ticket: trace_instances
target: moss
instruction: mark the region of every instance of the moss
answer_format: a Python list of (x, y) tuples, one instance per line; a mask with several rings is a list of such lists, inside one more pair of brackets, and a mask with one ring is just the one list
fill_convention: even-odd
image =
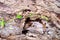
[(0, 22), (0, 26), (3, 27), (5, 26), (5, 22), (3, 18), (2, 18)]
[(23, 16), (18, 14), (17, 14), (16, 18), (18, 19), (22, 19)]

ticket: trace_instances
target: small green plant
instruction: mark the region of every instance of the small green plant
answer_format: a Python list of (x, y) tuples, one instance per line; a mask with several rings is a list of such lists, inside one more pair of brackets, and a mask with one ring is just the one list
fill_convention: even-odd
[(41, 16), (41, 19), (45, 19), (47, 22), (49, 20), (48, 17), (44, 16)]
[(16, 18), (21, 19), (22, 19), (22, 15), (17, 14)]
[(29, 16), (32, 16), (33, 14), (33, 12), (31, 12), (30, 11)]
[(32, 16), (32, 13), (30, 13), (30, 16)]
[(1, 19), (0, 24), (1, 27), (4, 27), (5, 26), (5, 22), (4, 19)]

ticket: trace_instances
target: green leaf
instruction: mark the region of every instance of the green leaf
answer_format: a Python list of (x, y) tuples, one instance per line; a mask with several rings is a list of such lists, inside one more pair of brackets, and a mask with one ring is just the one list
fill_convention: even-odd
[(0, 21), (0, 26), (3, 27), (5, 26), (5, 23), (3, 19)]
[(21, 19), (22, 19), (22, 15), (17, 14), (16, 18)]
[(3, 20), (1, 23), (1, 26), (4, 26), (5, 24), (5, 22)]

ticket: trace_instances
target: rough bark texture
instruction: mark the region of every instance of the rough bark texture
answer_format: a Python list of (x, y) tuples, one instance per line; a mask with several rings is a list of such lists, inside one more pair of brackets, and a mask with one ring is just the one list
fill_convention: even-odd
[[(60, 40), (60, 0), (0, 0), (0, 19), (3, 18), (6, 23), (4, 27), (2, 29), (0, 24), (0, 40)], [(21, 19), (17, 19), (16, 16), (19, 12), (20, 12), (20, 14), (24, 17)], [(47, 20), (41, 18), (41, 16), (46, 16), (47, 17), (49, 21), (45, 21)], [(32, 13), (32, 17), (30, 14), (28, 13)]]
[[(20, 11), (24, 9), (31, 9), (32, 11), (36, 11), (38, 9), (40, 12), (42, 9), (47, 9), (49, 11), (56, 12), (54, 13), (59, 13), (60, 15), (60, 0), (0, 0), (0, 12), (5, 12), (9, 14), (10, 13), (14, 13), (18, 11)], [(37, 7), (38, 7), (39, 8), (37, 8)], [(41, 10), (39, 10), (39, 9), (40, 9)]]

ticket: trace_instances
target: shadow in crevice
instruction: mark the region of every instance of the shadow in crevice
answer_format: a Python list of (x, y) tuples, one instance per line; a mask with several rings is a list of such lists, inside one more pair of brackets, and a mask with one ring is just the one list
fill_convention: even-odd
[[(22, 34), (26, 34), (29, 30), (26, 30), (26, 28), (30, 27), (32, 24), (31, 22), (35, 22), (36, 21), (42, 23), (41, 19), (38, 18), (34, 20), (31, 20), (29, 16), (27, 19), (26, 17), (25, 23), (23, 29)], [(26, 24), (29, 24), (28, 27), (26, 27)]]

